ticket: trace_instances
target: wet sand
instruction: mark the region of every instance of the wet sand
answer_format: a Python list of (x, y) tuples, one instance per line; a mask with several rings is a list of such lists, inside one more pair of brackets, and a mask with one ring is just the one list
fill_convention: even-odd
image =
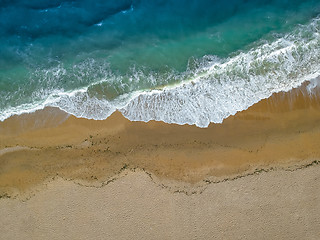
[[(100, 201), (93, 216), (89, 217), (90, 222), (85, 228), (94, 228), (92, 224), (106, 224), (100, 235), (91, 235), (90, 231), (83, 235), (99, 239), (106, 233), (119, 237), (108, 239), (127, 239), (129, 232), (140, 235), (140, 230), (132, 223), (130, 231), (122, 231), (111, 224), (109, 220), (128, 223), (126, 219), (121, 217), (121, 209), (128, 209), (128, 219), (135, 216), (152, 229), (145, 232), (144, 238), (149, 238), (149, 233), (156, 237), (171, 225), (171, 232), (163, 239), (182, 239), (187, 232), (202, 239), (207, 239), (212, 234), (227, 238), (242, 238), (237, 233), (253, 237), (253, 233), (263, 233), (262, 238), (281, 236), (276, 239), (287, 239), (284, 234), (288, 236), (308, 236), (313, 239), (319, 228), (319, 221), (314, 217), (320, 213), (318, 194), (320, 147), (320, 96), (318, 88), (311, 97), (303, 86), (288, 93), (278, 93), (227, 119), (221, 124), (212, 124), (207, 128), (203, 129), (193, 126), (182, 126), (160, 122), (131, 122), (118, 113), (114, 113), (108, 120), (99, 121), (76, 118), (56, 109), (49, 108), (35, 113), (12, 117), (0, 124), (0, 208), (2, 213), (0, 221), (20, 230), (6, 232), (8, 239), (22, 232), (35, 239), (57, 237), (69, 233), (60, 226), (60, 218), (68, 206), (80, 214), (72, 215), (72, 220), (68, 226), (75, 231), (84, 224), (83, 214), (89, 214), (85, 208), (96, 206), (96, 201)], [(101, 210), (118, 212), (120, 217), (102, 219)], [(45, 224), (52, 224), (52, 229), (59, 228), (63, 232), (51, 232), (41, 227), (50, 227)], [(115, 205), (103, 205), (103, 198), (120, 203)], [(26, 217), (34, 220), (30, 226), (22, 227)], [(143, 206), (154, 202), (155, 206), (150, 207), (151, 214)], [(287, 227), (286, 231), (277, 229), (277, 223)], [(304, 225), (298, 229), (299, 216), (303, 219)], [(61, 201), (60, 196), (65, 200), (62, 207), (56, 206)], [(58, 222), (46, 220), (49, 215)], [(302, 192), (303, 187), (308, 187), (308, 192)], [(184, 223), (179, 223), (179, 215), (183, 219)], [(30, 212), (30, 208), (34, 209), (36, 216)], [(244, 229), (244, 223), (248, 224), (248, 230)], [(207, 216), (204, 209), (210, 209)], [(9, 222), (18, 217), (17, 221)]]
[(210, 181), (215, 181), (264, 169), (289, 167), (304, 165), (320, 158), (320, 109), (319, 92), (310, 97), (303, 86), (288, 93), (280, 93), (258, 103), (247, 110), (226, 119), (223, 124), (212, 124), (207, 128), (202, 129), (195, 126), (182, 126), (152, 121), (148, 123), (140, 122), (131, 122), (123, 117), (120, 113), (116, 113), (106, 120), (102, 121), (79, 119), (72, 116), (68, 118), (66, 114), (55, 109), (48, 109), (32, 114), (13, 117), (0, 124), (0, 182), (0, 195), (13, 196), (18, 196), (38, 185), (57, 176), (78, 181), (83, 181), (89, 184), (98, 185), (114, 177), (125, 169), (141, 169), (156, 176), (164, 181), (176, 180), (187, 184), (201, 184)]

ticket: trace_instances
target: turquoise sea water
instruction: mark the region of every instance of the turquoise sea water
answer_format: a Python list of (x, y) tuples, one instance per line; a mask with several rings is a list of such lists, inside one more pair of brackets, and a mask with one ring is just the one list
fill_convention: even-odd
[(66, 0), (0, 0), (0, 120), (4, 120), (14, 114), (29, 112), (49, 106), (57, 107), (78, 117), (104, 119), (117, 110), (131, 120), (148, 121), (152, 119), (181, 124), (194, 124), (204, 128), (211, 122), (219, 123), (229, 116), (247, 108), (262, 99), (268, 97), (274, 92), (289, 90), (305, 81), (318, 77), (320, 70), (320, 1), (310, 0), (228, 0), (130, 0), (80, 0), (76, 1)]

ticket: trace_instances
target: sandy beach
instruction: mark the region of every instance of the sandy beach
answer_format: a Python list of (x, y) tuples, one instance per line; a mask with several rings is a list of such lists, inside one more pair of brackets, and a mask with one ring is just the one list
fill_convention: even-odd
[(310, 167), (294, 171), (274, 171), (247, 176), (239, 179), (208, 185), (202, 192), (189, 195), (182, 193), (174, 193), (155, 182), (148, 175), (141, 171), (134, 172), (126, 171), (115, 181), (101, 188), (86, 187), (58, 178), (46, 185), (29, 200), (22, 202), (17, 199), (0, 199), (0, 223), (2, 227), (0, 239), (315, 239), (319, 239), (319, 231), (320, 194), (318, 184), (320, 177), (320, 165)]
[(0, 240), (67, 240), (71, 239), (142, 240), (158, 239), (179, 240), (243, 239), (254, 240), (320, 240), (320, 0), (273, 1), (241, 0), (230, 1), (212, 0), (94, 0), (0, 0)]
[(227, 119), (221, 124), (211, 124), (207, 129), (194, 126), (168, 124), (161, 122), (131, 122), (117, 112), (107, 119), (102, 121), (75, 118), (59, 110), (50, 108), (30, 114), (12, 117), (0, 124), (0, 223), (6, 230), (0, 235), (1, 239), (110, 239), (258, 239), (293, 239), (316, 239), (320, 234), (318, 216), (320, 212), (319, 198), (320, 122), (319, 94), (317, 88), (312, 96), (308, 94), (306, 85), (286, 93), (278, 93)]

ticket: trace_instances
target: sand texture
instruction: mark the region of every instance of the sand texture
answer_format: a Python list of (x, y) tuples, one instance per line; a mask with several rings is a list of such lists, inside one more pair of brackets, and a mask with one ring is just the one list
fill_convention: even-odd
[(22, 202), (16, 199), (0, 199), (0, 225), (2, 229), (0, 239), (118, 239), (227, 239), (310, 239), (318, 240), (320, 235), (320, 190), (319, 186), (320, 174), (320, 165), (293, 171), (286, 171), (282, 170), (256, 174), (238, 179), (214, 184), (209, 184), (201, 194), (197, 193), (189, 196), (183, 193), (174, 193), (154, 182), (148, 175), (141, 171), (129, 172), (119, 179), (101, 188), (81, 186), (71, 182), (60, 179), (50, 182), (46, 187), (26, 202)]
[(319, 186), (320, 134), (320, 96), (318, 88), (310, 96), (305, 85), (286, 93), (278, 93), (227, 119), (221, 124), (213, 124), (204, 129), (193, 126), (182, 126), (160, 122), (131, 122), (117, 112), (106, 120), (100, 121), (75, 118), (59, 110), (50, 108), (30, 114), (12, 117), (0, 124), (0, 222), (1, 230), (0, 239), (320, 239), (320, 190)]
[[(205, 181), (213, 181), (226, 178), (245, 172), (252, 172), (264, 169), (305, 165), (320, 158), (320, 119), (319, 94), (310, 97), (303, 87), (294, 90), (289, 93), (280, 93), (258, 103), (247, 110), (225, 120), (224, 124), (213, 124), (206, 128), (202, 129), (195, 126), (182, 126), (160, 122), (131, 122), (123, 117), (120, 113), (116, 113), (106, 120), (99, 121), (67, 117), (65, 113), (53, 109), (49, 109), (31, 114), (12, 118), (0, 124), (0, 195), (14, 197), (49, 179), (58, 176), (66, 179), (89, 182), (94, 185), (99, 185), (126, 169), (142, 169), (164, 180), (176, 180), (191, 184), (195, 184)], [(59, 121), (63, 122), (56, 126)]]

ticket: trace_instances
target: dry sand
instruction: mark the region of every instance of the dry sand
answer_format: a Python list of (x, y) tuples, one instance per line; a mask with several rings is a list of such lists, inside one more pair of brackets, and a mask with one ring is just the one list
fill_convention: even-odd
[(0, 239), (51, 239), (106, 239), (110, 240), (129, 239), (240, 239), (298, 239), (318, 240), (320, 235), (320, 190), (319, 186), (320, 174), (320, 165), (289, 172), (282, 170), (248, 176), (231, 181), (227, 181), (215, 184), (209, 184), (203, 192), (189, 195), (182, 193), (173, 193), (157, 184), (144, 172), (132, 172), (101, 188), (85, 187), (59, 178), (51, 182), (33, 197), (26, 202), (22, 202), (16, 199), (1, 199), (0, 204), (0, 222), (1, 230)]
[(100, 121), (74, 118), (56, 109), (49, 108), (35, 113), (12, 117), (0, 124), (0, 222), (5, 231), (0, 235), (0, 239), (84, 239), (88, 238), (99, 239), (209, 239), (215, 237), (219, 239), (319, 239), (319, 195), (320, 123), (319, 89), (310, 97), (304, 86), (287, 93), (280, 93), (258, 103), (247, 110), (226, 119), (223, 124), (211, 124), (206, 130), (192, 126), (182, 126), (152, 121), (148, 123), (127, 121), (120, 113), (116, 113), (106, 120)]

